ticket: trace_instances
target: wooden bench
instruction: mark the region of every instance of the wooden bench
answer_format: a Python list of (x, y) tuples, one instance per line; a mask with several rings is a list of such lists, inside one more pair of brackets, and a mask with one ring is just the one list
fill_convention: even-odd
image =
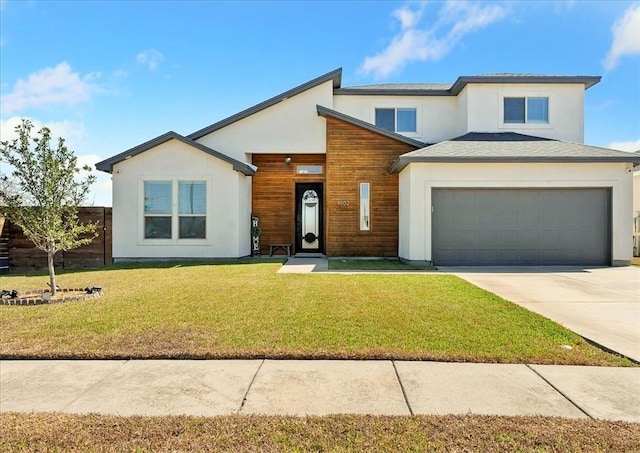
[(273, 256), (274, 252), (278, 250), (279, 249), (286, 251), (287, 255), (287, 256), (291, 256), (291, 244), (287, 244), (281, 243), (283, 244), (271, 244), (269, 245), (270, 249), (270, 256)]

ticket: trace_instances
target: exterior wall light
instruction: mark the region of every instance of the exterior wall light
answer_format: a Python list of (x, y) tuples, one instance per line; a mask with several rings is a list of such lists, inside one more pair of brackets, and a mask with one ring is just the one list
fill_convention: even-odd
[(292, 158), (290, 156), (286, 156), (284, 160), (284, 162), (286, 165), (290, 165), (292, 161)]

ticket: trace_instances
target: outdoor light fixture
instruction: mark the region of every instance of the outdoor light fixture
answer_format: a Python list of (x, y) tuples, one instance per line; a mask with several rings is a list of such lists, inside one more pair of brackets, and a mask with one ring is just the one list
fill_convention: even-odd
[(286, 165), (290, 165), (292, 161), (292, 158), (290, 156), (286, 156), (284, 160), (284, 162)]

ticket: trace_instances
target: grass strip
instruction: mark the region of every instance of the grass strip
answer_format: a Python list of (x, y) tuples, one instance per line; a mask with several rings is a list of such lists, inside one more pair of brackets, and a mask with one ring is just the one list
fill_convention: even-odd
[(0, 451), (94, 451), (109, 452), (144, 451), (165, 452), (186, 451), (335, 452), (368, 451), (432, 451), (436, 452), (467, 451), (499, 452), (506, 451), (534, 452), (583, 451), (606, 451), (627, 452), (636, 451), (640, 441), (640, 423), (634, 423), (538, 417), (506, 417), (473, 415), (453, 416), (392, 416), (340, 415), (320, 417), (248, 416), (222, 416), (209, 418), (184, 416), (136, 417), (31, 413), (32, 414), (7, 413), (0, 415)]
[(328, 266), (330, 270), (343, 270), (366, 271), (372, 270), (389, 271), (407, 271), (418, 270), (422, 271), (435, 270), (438, 268), (428, 265), (417, 265), (407, 264), (397, 259), (329, 259)]

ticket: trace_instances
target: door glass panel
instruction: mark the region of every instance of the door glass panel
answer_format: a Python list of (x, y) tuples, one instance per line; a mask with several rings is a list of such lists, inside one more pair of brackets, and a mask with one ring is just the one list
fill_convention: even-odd
[(301, 201), (302, 223), (302, 239), (301, 243), (302, 249), (317, 249), (319, 246), (319, 241), (318, 237), (319, 231), (319, 198), (317, 192), (314, 190), (306, 190), (303, 195)]

